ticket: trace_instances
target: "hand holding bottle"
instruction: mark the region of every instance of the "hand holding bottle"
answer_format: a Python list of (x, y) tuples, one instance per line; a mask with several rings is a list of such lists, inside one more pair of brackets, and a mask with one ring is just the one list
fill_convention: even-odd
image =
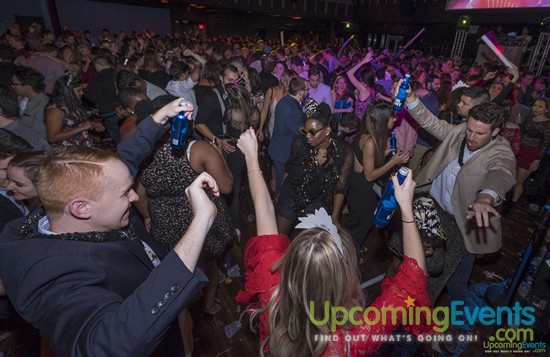
[(391, 178), (394, 185), (394, 193), (396, 200), (400, 207), (408, 209), (411, 209), (414, 191), (416, 184), (412, 177), (412, 170), (408, 170), (407, 176), (406, 177), (402, 184), (400, 184), (395, 173)]
[[(417, 98), (416, 94), (410, 89), (410, 86), (406, 91), (406, 102), (409, 103), (413, 103)], [(397, 97), (399, 90), (400, 87), (404, 80), (402, 79), (400, 79), (395, 86), (395, 89), (392, 85), (393, 90), (392, 93), (392, 97)]]

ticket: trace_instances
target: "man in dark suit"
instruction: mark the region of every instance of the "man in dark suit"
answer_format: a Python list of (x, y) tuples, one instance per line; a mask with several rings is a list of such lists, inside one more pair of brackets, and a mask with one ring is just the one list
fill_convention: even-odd
[(199, 289), (206, 283), (206, 279), (196, 265), (206, 235), (216, 215), (216, 209), (206, 194), (205, 189), (211, 189), (215, 195), (219, 194), (215, 181), (208, 174), (202, 173), (186, 190), (194, 211), (194, 217), (188, 229), (170, 253), (160, 262), (159, 257), (162, 253), (148, 234), (141, 221), (131, 214), (130, 205), (139, 198), (134, 191), (131, 173), (135, 174), (140, 161), (149, 153), (157, 139), (167, 130), (165, 123), (171, 117), (184, 110), (189, 113), (193, 108), (180, 106), (178, 99), (143, 120), (119, 150), (126, 164), (114, 152), (78, 147), (65, 148), (55, 151), (45, 160), (36, 187), (45, 209), (33, 213), (28, 218), (10, 223), (0, 235), (0, 276), (6, 291), (16, 310), (47, 339), (57, 356), (149, 356), (162, 340), (168, 328)]
[(275, 170), (275, 196), (278, 195), (283, 179), (286, 162), (290, 156), (291, 145), (295, 137), (300, 134), (299, 130), (304, 124), (305, 117), (300, 103), (304, 100), (309, 88), (305, 79), (300, 77), (297, 77), (292, 79), (289, 85), (289, 94), (283, 97), (277, 104), (275, 108), (275, 118), (273, 134), (268, 150), (268, 152), (273, 162)]

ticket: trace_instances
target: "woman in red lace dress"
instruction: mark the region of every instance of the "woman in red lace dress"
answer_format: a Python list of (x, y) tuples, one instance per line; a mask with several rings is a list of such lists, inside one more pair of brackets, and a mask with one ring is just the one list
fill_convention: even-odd
[[(246, 282), (245, 289), (237, 295), (236, 300), (249, 306), (260, 319), (260, 339), (262, 356), (267, 350), (271, 356), (343, 356), (357, 356), (368, 355), (381, 346), (381, 342), (374, 342), (369, 337), (373, 335), (388, 335), (401, 324), (400, 316), (393, 325), (390, 318), (387, 324), (378, 323), (370, 326), (362, 320), (362, 312), (354, 316), (362, 322), (357, 326), (348, 324), (332, 333), (330, 329), (330, 321), (316, 325), (309, 320), (310, 302), (316, 304), (313, 312), (319, 321), (324, 315), (324, 302), (328, 301), (333, 306), (365, 308), (365, 299), (360, 287), (357, 257), (353, 242), (348, 234), (336, 228), (326, 215), (324, 222), (303, 231), (291, 243), (286, 236), (278, 235), (274, 209), (263, 177), (258, 165), (256, 135), (250, 128), (239, 139), (238, 146), (245, 156), (251, 193), (254, 202), (258, 234), (248, 242), (245, 252)], [(412, 197), (415, 184), (410, 173), (403, 185), (399, 186), (396, 177), (393, 178), (396, 198), (401, 208), (402, 214), (405, 258), (395, 277), (385, 279), (382, 283), (382, 293), (371, 306), (377, 308), (393, 306), (407, 308), (406, 299), (415, 298), (415, 306), (429, 306), (429, 300), (426, 290), (426, 269), (424, 253), (412, 211)], [(404, 326), (416, 334), (431, 331), (426, 325)], [(330, 342), (315, 337), (321, 335), (339, 336)]]

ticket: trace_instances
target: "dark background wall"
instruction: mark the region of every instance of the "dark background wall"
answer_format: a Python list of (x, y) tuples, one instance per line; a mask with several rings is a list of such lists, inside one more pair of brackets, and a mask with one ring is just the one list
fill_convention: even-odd
[[(348, 6), (347, 13), (344, 5), (331, 3), (325, 8), (325, 0), (188, 0), (169, 0), (168, 5), (156, 0), (0, 0), (0, 32), (4, 32), (17, 16), (42, 17), (46, 28), (52, 29), (47, 5), (56, 4), (60, 25), (75, 30), (88, 29), (97, 34), (102, 27), (109, 28), (112, 32), (148, 29), (161, 34), (175, 30), (185, 31), (198, 30), (199, 22), (206, 26), (204, 33), (211, 35), (264, 35), (269, 38), (278, 37), (281, 30), (285, 30), (286, 38), (300, 32), (323, 39), (333, 36), (346, 37), (355, 32), (361, 44), (365, 44), (369, 34), (377, 36), (379, 45), (382, 34), (402, 35), (405, 42), (424, 26), (426, 30), (414, 45), (434, 54), (443, 53), (452, 46), (459, 17), (466, 14), (471, 17), (471, 24), (480, 27), (468, 38), (468, 46), (478, 47), (475, 42), (481, 34), (500, 25), (504, 27), (504, 32), (513, 31), (520, 32), (526, 24), (536, 40), (541, 19), (550, 15), (550, 8), (529, 9), (446, 11), (446, 0), (357, 0), (355, 8)], [(342, 20), (350, 20), (354, 24), (350, 30), (344, 30)], [(205, 5), (204, 9), (193, 8), (192, 3)], [(291, 19), (298, 15), (302, 19)]]
[(132, 30), (141, 31), (144, 27), (161, 35), (171, 31), (172, 24), (169, 9), (92, 1), (86, 0), (0, 0), (0, 33), (6, 31), (11, 24), (16, 21), (16, 16), (21, 16), (42, 18), (46, 29), (53, 30), (47, 6), (48, 1), (55, 3), (61, 26), (80, 31), (88, 29), (95, 34), (99, 34), (100, 30), (105, 27), (113, 32), (124, 31), (128, 32)]
[(108, 3), (85, 0), (55, 0), (56, 4), (61, 26), (66, 26), (71, 29), (76, 30), (80, 30), (89, 29), (93, 34), (98, 34), (102, 28), (108, 28), (113, 33), (120, 31), (130, 32), (131, 30), (135, 30), (139, 32), (144, 28), (148, 28), (149, 30), (160, 34), (164, 34), (171, 31), (171, 21), (169, 9)]
[(10, 25), (16, 21), (16, 16), (35, 17), (42, 17), (46, 27), (51, 28), (45, 3), (45, 1), (33, 0), (0, 0), (0, 33), (6, 32)]

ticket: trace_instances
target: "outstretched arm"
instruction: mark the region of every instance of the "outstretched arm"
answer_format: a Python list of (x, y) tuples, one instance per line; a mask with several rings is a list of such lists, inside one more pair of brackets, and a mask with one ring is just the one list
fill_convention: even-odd
[(240, 150), (244, 154), (247, 166), (248, 178), (250, 190), (254, 205), (257, 225), (257, 236), (276, 234), (278, 233), (273, 204), (261, 171), (259, 166), (256, 134), (251, 127), (243, 133), (239, 139), (237, 145)]
[(412, 178), (412, 170), (409, 170), (407, 177), (401, 186), (397, 179), (397, 175), (392, 175), (392, 179), (395, 189), (395, 196), (401, 210), (403, 230), (403, 247), (404, 255), (413, 258), (418, 262), (418, 266), (426, 273), (427, 273), (424, 250), (416, 224), (412, 207), (412, 200), (416, 184)]

